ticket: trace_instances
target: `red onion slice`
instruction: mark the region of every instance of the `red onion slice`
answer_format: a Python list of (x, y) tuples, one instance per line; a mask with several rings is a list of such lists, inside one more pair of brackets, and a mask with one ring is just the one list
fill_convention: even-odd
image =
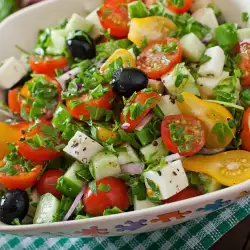
[(67, 81), (74, 78), (80, 71), (80, 68), (78, 67), (75, 68), (69, 71), (57, 78), (56, 78), (57, 80), (60, 84), (63, 90), (65, 90), (66, 86), (66, 81)]
[(77, 207), (80, 201), (81, 200), (86, 188), (86, 185), (84, 185), (80, 193), (78, 194), (69, 210), (65, 216), (63, 220), (63, 221), (67, 221), (71, 215), (72, 215), (74, 211)]
[(123, 129), (127, 129), (131, 126), (130, 125), (129, 123), (126, 123), (122, 124), (121, 128)]
[(127, 163), (129, 164), (125, 164), (120, 166), (122, 171), (122, 173), (135, 174), (141, 174), (143, 171), (145, 167), (146, 166), (142, 163)]
[(202, 148), (199, 152), (200, 154), (207, 155), (212, 155), (220, 153), (225, 151), (227, 149), (225, 148), (220, 148), (214, 149)]
[(140, 123), (139, 123), (135, 129), (135, 130), (140, 131), (149, 123), (154, 116), (153, 112), (150, 112), (147, 116), (146, 115)]

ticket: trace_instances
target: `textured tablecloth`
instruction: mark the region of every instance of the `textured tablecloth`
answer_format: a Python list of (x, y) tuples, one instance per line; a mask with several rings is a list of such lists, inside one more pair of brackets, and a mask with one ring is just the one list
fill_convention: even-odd
[(104, 250), (122, 249), (126, 250), (131, 249), (138, 250), (142, 249), (187, 250), (206, 250), (239, 222), (247, 216), (250, 212), (250, 196), (247, 196), (232, 205), (213, 213), (195, 220), (190, 221), (167, 229), (155, 231), (150, 233), (138, 234), (130, 236), (118, 237), (111, 237), (107, 238), (103, 237), (93, 238), (47, 238), (29, 237), (23, 238), (5, 234), (1, 234), (0, 239), (0, 250), (6, 250), (10, 249), (15, 250), (27, 249), (25, 250), (42, 249), (51, 249), (55, 250), (64, 249)]

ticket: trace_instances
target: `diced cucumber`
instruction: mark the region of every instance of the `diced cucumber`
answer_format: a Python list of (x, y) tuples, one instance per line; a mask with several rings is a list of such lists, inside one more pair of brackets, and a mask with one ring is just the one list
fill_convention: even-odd
[(162, 95), (156, 106), (158, 106), (164, 115), (164, 116), (173, 115), (181, 114), (181, 113), (175, 101), (170, 95), (164, 95), (163, 97)]
[(138, 155), (134, 149), (128, 144), (127, 143), (120, 146), (115, 149), (118, 155), (118, 161), (120, 165), (122, 165), (130, 163), (140, 163), (141, 161)]
[(98, 153), (91, 158), (90, 165), (90, 171), (93, 177), (97, 180), (101, 179), (105, 177), (111, 176), (115, 176), (121, 173), (121, 171), (120, 166), (118, 161), (118, 157), (111, 152), (106, 150), (105, 150)]
[(205, 53), (205, 55), (211, 58), (210, 60), (200, 66), (198, 73), (202, 76), (206, 77), (209, 76), (220, 77), (223, 71), (224, 66), (225, 62), (225, 54), (222, 48), (218, 46), (213, 47), (209, 48), (208, 48)]
[(99, 18), (97, 14), (97, 12), (99, 8), (95, 10), (90, 13), (85, 19), (87, 21), (91, 22), (94, 26), (90, 34), (90, 35), (93, 39), (97, 39), (101, 34), (102, 25), (101, 24)]
[(194, 94), (195, 95), (200, 96), (199, 88), (198, 87), (193, 77), (189, 71), (185, 66), (185, 63), (179, 63), (181, 64), (177, 64), (171, 72), (164, 75), (163, 75), (161, 79), (163, 83), (167, 89), (173, 96), (177, 96), (177, 95), (182, 93), (183, 92), (190, 92)]
[(53, 126), (59, 130), (59, 131), (63, 132), (65, 129), (66, 124), (71, 121), (72, 117), (69, 112), (68, 110), (63, 104), (59, 103), (53, 116), (52, 122)]
[(58, 179), (58, 183), (57, 184), (56, 189), (60, 190), (63, 194), (72, 198), (76, 197), (82, 189), (82, 188), (85, 183), (81, 180), (77, 178), (76, 173), (84, 168), (86, 168), (86, 166), (76, 161), (77, 162), (74, 162), (72, 166), (69, 167), (69, 168), (63, 176)]
[(238, 32), (238, 37), (240, 41), (245, 39), (249, 39), (250, 37), (250, 28), (243, 28), (245, 29), (240, 29), (236, 32)]
[(213, 178), (208, 175), (202, 173), (198, 173), (198, 178), (200, 182), (200, 185), (198, 185), (198, 189), (203, 193), (207, 193), (214, 192), (223, 188), (223, 186), (222, 184), (218, 182)]
[(110, 56), (118, 49), (122, 48), (127, 49), (132, 43), (127, 39), (122, 39), (120, 40), (116, 40), (105, 43), (101, 43), (96, 46), (96, 50), (97, 56), (101, 54), (108, 58)]
[(139, 210), (143, 209), (150, 208), (157, 206), (158, 205), (154, 203), (147, 199), (145, 200), (137, 200), (136, 196), (134, 196), (134, 210)]
[(90, 33), (95, 25), (86, 20), (81, 16), (75, 13), (74, 13), (69, 20), (65, 28), (66, 33), (68, 34), (73, 31), (77, 30), (81, 30)]
[(157, 138), (159, 139), (155, 140), (150, 144), (140, 149), (140, 153), (143, 155), (144, 161), (148, 164), (152, 163), (161, 159), (161, 157), (166, 156), (169, 154), (169, 150), (166, 148), (164, 143), (161, 138)]
[(128, 4), (128, 9), (129, 17), (130, 19), (135, 18), (140, 18), (147, 17), (149, 15), (149, 11), (146, 7), (144, 3), (141, 1), (135, 1)]
[(219, 26), (217, 19), (214, 12), (212, 8), (203, 8), (198, 10), (194, 13), (193, 14), (194, 19), (201, 23), (202, 24), (207, 26), (213, 29)]
[(152, 132), (151, 125), (150, 121), (149, 123), (145, 125), (145, 127), (141, 130), (140, 131), (136, 130), (135, 129), (135, 133), (138, 139), (142, 145), (143, 146), (145, 146), (152, 142), (154, 139), (155, 138), (153, 133)]
[(33, 218), (35, 214), (35, 212), (37, 208), (40, 198), (40, 194), (39, 196), (37, 189), (35, 187), (31, 192), (29, 196), (30, 202), (29, 210), (28, 211), (28, 215), (32, 217)]
[(213, 0), (194, 0), (192, 1), (191, 12), (193, 13), (198, 10), (202, 8), (205, 8), (209, 5), (213, 3)]
[(62, 55), (64, 52), (66, 48), (66, 38), (67, 32), (66, 34), (65, 30), (52, 30), (51, 32), (51, 36), (50, 41), (46, 50), (47, 53), (53, 55)]
[(180, 41), (181, 44), (183, 49), (183, 53), (184, 57), (185, 57), (192, 62), (199, 62), (199, 61), (201, 57), (204, 53), (206, 49), (205, 45), (201, 42), (199, 38), (193, 33), (189, 33), (181, 38)]
[(60, 201), (50, 193), (45, 193), (47, 194), (42, 195), (39, 202), (33, 221), (34, 224), (50, 223), (53, 222), (53, 219), (56, 215), (59, 210), (60, 205)]
[(95, 154), (103, 149), (103, 146), (102, 146), (98, 143), (82, 132), (78, 131), (75, 134), (68, 143), (68, 145), (62, 150), (77, 160), (85, 164), (88, 164), (92, 156), (96, 155)]

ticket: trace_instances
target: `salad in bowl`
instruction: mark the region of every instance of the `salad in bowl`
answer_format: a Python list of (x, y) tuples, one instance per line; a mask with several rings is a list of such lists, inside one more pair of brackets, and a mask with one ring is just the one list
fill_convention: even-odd
[[(250, 135), (249, 128), (250, 108), (250, 55), (250, 29), (223, 20), (220, 10), (210, 1), (173, 0), (163, 1), (106, 0), (98, 9), (83, 17), (75, 13), (68, 19), (58, 21), (58, 25), (39, 30), (32, 54), (23, 50), (21, 58), (9, 57), (0, 64), (0, 89), (7, 90), (6, 105), (1, 108), (1, 115), (7, 119), (0, 124), (1, 163), (0, 174), (1, 194), (0, 219), (3, 223), (11, 225), (48, 223), (72, 220), (79, 220), (149, 208), (199, 196), (245, 182), (250, 178)], [(248, 12), (243, 12), (241, 18), (243, 23), (248, 21)]]

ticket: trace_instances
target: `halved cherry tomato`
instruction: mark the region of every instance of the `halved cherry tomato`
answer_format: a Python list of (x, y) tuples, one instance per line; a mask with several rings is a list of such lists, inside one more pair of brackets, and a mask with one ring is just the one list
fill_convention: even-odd
[[(120, 119), (122, 124), (127, 123), (129, 124), (128, 128), (123, 128), (128, 132), (132, 132), (136, 127), (148, 113), (152, 108), (156, 105), (160, 98), (160, 95), (155, 92), (138, 92), (132, 100), (131, 102), (126, 104), (126, 106), (121, 114)], [(147, 105), (146, 104), (149, 99), (153, 100), (152, 101), (152, 102), (137, 118), (133, 120), (131, 117), (130, 109), (124, 116), (124, 110), (128, 108), (130, 106), (136, 103), (143, 104)]]
[(153, 4), (157, 2), (159, 0), (144, 0), (145, 5), (148, 7), (149, 7)]
[(7, 175), (4, 173), (0, 173), (0, 184), (1, 184), (7, 188), (10, 189), (19, 189), (24, 190), (30, 187), (33, 187), (35, 184), (40, 173), (42, 169), (42, 166), (40, 165), (36, 165), (30, 172), (26, 172), (20, 171), (22, 172), (17, 175)]
[(199, 151), (205, 145), (207, 134), (207, 130), (203, 122), (197, 118), (193, 116), (179, 114), (181, 115), (174, 115), (166, 116), (162, 122), (161, 127), (161, 134), (163, 141), (165, 145), (170, 151), (174, 153), (178, 153), (183, 156), (189, 156), (193, 155)]
[[(56, 150), (47, 148), (45, 147), (33, 148), (25, 142), (25, 139), (24, 141), (20, 141), (17, 143), (18, 147), (18, 152), (25, 158), (31, 161), (36, 162), (41, 162), (51, 160), (56, 158), (61, 155), (61, 152), (57, 152)], [(25, 138), (29, 138), (34, 136), (36, 134), (43, 136), (42, 130), (41, 129), (41, 125), (52, 126), (49, 122), (45, 121), (41, 121), (36, 127), (29, 132), (25, 134), (24, 135)]]
[[(97, 107), (102, 108), (107, 110), (111, 110), (112, 106), (112, 99), (113, 99), (115, 95), (111, 89), (110, 89), (102, 96), (99, 98), (92, 99), (94, 98), (89, 94), (83, 94), (82, 96), (78, 97), (71, 98), (66, 101), (66, 104), (68, 109), (72, 116), (76, 118), (77, 119), (82, 120), (82, 116), (86, 118), (89, 118), (90, 116), (90, 112), (85, 108), (88, 107)], [(70, 102), (75, 100), (76, 102), (77, 100), (82, 101), (82, 103), (72, 108), (71, 107)]]
[(41, 176), (36, 186), (38, 191), (39, 195), (42, 195), (46, 193), (50, 193), (52, 194), (59, 199), (61, 199), (62, 195), (62, 193), (58, 190), (56, 188), (58, 178), (65, 174), (64, 173), (64, 172), (58, 169), (49, 169)]
[(31, 56), (29, 60), (30, 66), (33, 72), (37, 74), (44, 74), (51, 77), (54, 77), (56, 74), (55, 70), (58, 69), (64, 69), (68, 66), (68, 62), (66, 57), (57, 57), (47, 56), (42, 58), (40, 57), (35, 57)]
[[(142, 70), (147, 74), (149, 78), (154, 79), (160, 79), (162, 75), (166, 74), (168, 72), (177, 64), (181, 62), (182, 58), (183, 50), (178, 40), (174, 38), (166, 38), (164, 39), (160, 39), (153, 42), (147, 46), (137, 58), (137, 67)], [(168, 53), (170, 47), (174, 48)]]
[(196, 189), (189, 187), (186, 188), (180, 192), (173, 196), (168, 199), (164, 200), (163, 199), (163, 204), (171, 203), (174, 202), (183, 200), (195, 197), (202, 195), (202, 193)]
[(20, 113), (21, 105), (20, 107), (19, 94), (19, 90), (16, 88), (12, 90), (9, 90), (8, 95), (8, 105), (10, 110), (15, 113)]
[(192, 5), (192, 0), (183, 0), (183, 5), (178, 6), (178, 5), (173, 3), (173, 1), (169, 0), (167, 0), (168, 5), (167, 7), (172, 11), (178, 14), (182, 14), (189, 11)]
[(241, 82), (242, 86), (249, 86), (250, 84), (250, 39), (244, 39), (242, 42), (241, 40), (237, 46), (236, 44), (236, 53), (240, 55), (240, 61), (238, 65), (238, 66), (243, 72), (242, 80)]
[(242, 148), (245, 150), (250, 151), (250, 108), (248, 108), (245, 112), (242, 121), (242, 131), (240, 135), (240, 136), (242, 143)]
[[(83, 200), (85, 212), (89, 214), (98, 216), (103, 215), (104, 210), (111, 207), (117, 207), (122, 210), (126, 210), (129, 206), (129, 201), (128, 188), (126, 184), (120, 179), (113, 177), (108, 177), (101, 179), (96, 182), (97, 192), (95, 195), (91, 190), (89, 186), (86, 188)], [(109, 187), (109, 191), (102, 191), (98, 188), (100, 184), (105, 185), (103, 186)]]
[(230, 186), (235, 185), (241, 183), (250, 179), (250, 152), (245, 151), (241, 150), (233, 150), (210, 156), (205, 156), (199, 155), (186, 158), (182, 161), (184, 168), (189, 171), (205, 173), (213, 177), (217, 181), (222, 184), (226, 186)]
[(111, 35), (118, 38), (126, 38), (129, 31), (129, 27), (128, 25), (129, 21), (127, 4), (136, 0), (106, 0), (97, 13), (99, 17), (102, 27), (107, 30), (110, 29), (110, 35)]

